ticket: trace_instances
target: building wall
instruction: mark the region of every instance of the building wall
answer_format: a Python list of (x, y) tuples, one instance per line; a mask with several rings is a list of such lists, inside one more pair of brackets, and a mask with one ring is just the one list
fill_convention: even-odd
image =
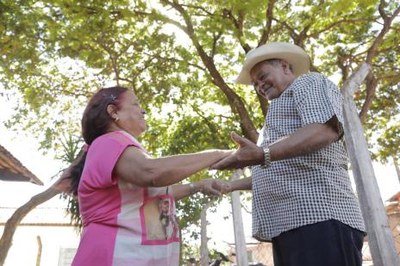
[[(37, 238), (40, 237), (42, 246), (42, 249), (40, 261), (40, 266), (63, 266), (70, 265), (72, 257), (79, 243), (79, 236), (75, 228), (71, 226), (65, 226), (49, 225), (43, 226), (39, 225), (35, 226), (22, 225), (17, 227), (13, 239), (12, 245), (8, 253), (4, 266), (37, 266), (36, 261), (38, 256), (39, 246)], [(5, 226), (0, 226), (0, 234), (2, 235)], [(64, 258), (64, 263), (60, 263), (60, 257)]]
[(262, 263), (263, 264), (269, 266), (273, 266), (273, 260), (272, 243), (261, 242), (256, 245), (253, 246), (249, 246), (248, 250), (250, 250), (252, 255), (252, 262)]
[[(252, 243), (247, 243), (246, 246), (247, 254), (249, 265), (256, 265), (273, 266), (272, 245), (271, 243), (265, 242), (256, 242)], [(236, 253), (234, 244), (233, 246), (232, 244), (230, 251), (229, 252), (231, 255), (229, 255), (230, 261), (234, 262), (230, 265), (237, 265), (236, 262), (236, 256), (231, 254)]]
[(397, 212), (389, 214), (388, 217), (389, 226), (393, 235), (394, 243), (395, 241), (395, 247), (397, 251), (397, 253), (400, 257), (400, 213), (398, 210)]

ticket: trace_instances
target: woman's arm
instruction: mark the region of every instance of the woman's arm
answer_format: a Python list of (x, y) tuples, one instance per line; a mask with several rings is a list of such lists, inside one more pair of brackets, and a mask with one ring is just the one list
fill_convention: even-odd
[(221, 150), (209, 150), (190, 154), (178, 155), (156, 158), (152, 158), (139, 149), (135, 147), (130, 146), (123, 152), (114, 169), (115, 173), (121, 178), (139, 186), (151, 186), (160, 187), (174, 184), (195, 173), (208, 167), (212, 164), (224, 158), (231, 153), (231, 151)]

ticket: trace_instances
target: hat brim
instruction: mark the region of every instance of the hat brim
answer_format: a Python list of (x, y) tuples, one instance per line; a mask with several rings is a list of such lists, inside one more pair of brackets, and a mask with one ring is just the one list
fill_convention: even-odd
[(299, 47), (295, 46), (297, 48), (290, 51), (287, 47), (281, 48), (281, 44), (279, 47), (275, 47), (275, 49), (265, 49), (265, 52), (261, 51), (258, 54), (260, 55), (255, 54), (246, 59), (244, 64), (236, 80), (236, 83), (248, 85), (252, 85), (251, 79), (250, 72), (253, 67), (257, 64), (266, 60), (273, 59), (281, 59), (286, 61), (292, 66), (293, 74), (297, 77), (308, 72), (309, 71), (310, 63), (308, 55)]

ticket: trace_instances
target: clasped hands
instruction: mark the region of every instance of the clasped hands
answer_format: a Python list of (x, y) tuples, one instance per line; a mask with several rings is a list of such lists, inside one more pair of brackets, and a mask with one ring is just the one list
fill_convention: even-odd
[(235, 143), (239, 145), (238, 149), (230, 153), (224, 158), (210, 166), (211, 170), (215, 169), (217, 170), (234, 169), (243, 168), (247, 166), (259, 164), (263, 162), (264, 156), (262, 148), (258, 147), (255, 143), (245, 138), (240, 136), (234, 132), (231, 133), (231, 138)]
[[(231, 137), (234, 142), (239, 145), (238, 149), (227, 154), (227, 156), (210, 166), (210, 170), (217, 170), (234, 169), (243, 168), (247, 166), (259, 164), (264, 160), (263, 150), (254, 143), (247, 139), (240, 136), (232, 131)], [(220, 196), (224, 194), (228, 193), (232, 191), (231, 182), (218, 179), (205, 179), (200, 182), (204, 182), (202, 192), (207, 195), (211, 195)]]

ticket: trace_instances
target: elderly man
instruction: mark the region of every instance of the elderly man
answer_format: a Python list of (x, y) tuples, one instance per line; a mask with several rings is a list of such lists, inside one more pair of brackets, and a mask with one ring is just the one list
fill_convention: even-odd
[(213, 165), (213, 169), (226, 169), (252, 166), (252, 178), (233, 181), (227, 189), (229, 191), (244, 189), (253, 189), (253, 236), (260, 241), (272, 241), (275, 266), (348, 266), (362, 264), (362, 248), (365, 228), (358, 201), (352, 189), (348, 173), (348, 160), (342, 138), (343, 130), (342, 97), (337, 87), (323, 75), (316, 73), (309, 73), (309, 58), (302, 48), (288, 43), (269, 43), (250, 51), (247, 55), (242, 69), (236, 82), (242, 84), (253, 85), (258, 94), (266, 98), (270, 103), (264, 126), (260, 134), (257, 145), (233, 133), (231, 137), (240, 146), (231, 156)]

